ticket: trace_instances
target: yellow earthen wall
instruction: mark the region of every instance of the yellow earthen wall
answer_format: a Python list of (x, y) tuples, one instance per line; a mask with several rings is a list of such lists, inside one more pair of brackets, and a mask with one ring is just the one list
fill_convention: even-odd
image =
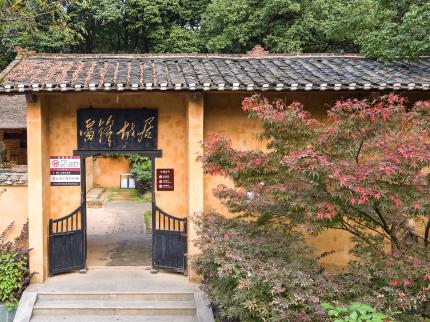
[[(159, 114), (158, 129), (158, 147), (163, 150), (163, 157), (156, 160), (156, 168), (173, 168), (175, 172), (175, 192), (156, 192), (157, 205), (167, 212), (180, 217), (186, 216), (189, 211), (199, 211), (200, 203), (196, 187), (188, 183), (188, 171), (200, 176), (191, 158), (197, 157), (194, 152), (198, 150), (195, 140), (200, 134), (200, 129), (197, 125), (198, 109), (204, 106), (203, 135), (207, 136), (210, 131), (229, 137), (237, 148), (244, 149), (265, 148), (264, 143), (257, 140), (256, 136), (261, 130), (261, 124), (249, 118), (240, 108), (242, 99), (251, 93), (205, 93), (203, 104), (196, 102), (189, 105), (190, 93), (176, 92), (113, 93), (86, 93), (54, 94), (43, 97), (43, 111), (48, 114), (43, 129), (42, 138), (47, 134), (48, 142), (42, 142), (42, 149), (46, 149), (41, 158), (48, 164), (48, 155), (72, 155), (77, 146), (76, 114), (79, 108), (139, 108), (144, 107), (158, 109)], [(50, 216), (55, 218), (68, 214), (78, 206), (80, 201), (80, 187), (48, 187), (50, 173), (43, 168), (43, 176), (49, 177), (43, 179), (44, 211), (49, 210)], [(265, 93), (265, 96), (284, 100), (287, 104), (294, 100), (301, 102), (317, 118), (324, 119), (327, 108), (340, 98), (346, 98), (351, 96), (360, 97), (364, 93), (354, 92), (313, 92), (299, 93), (289, 92), (284, 94), (272, 93)], [(344, 265), (349, 257), (348, 251), (351, 244), (348, 235), (335, 231), (330, 231), (311, 241), (316, 247), (318, 252), (334, 250), (336, 254), (325, 259), (328, 265)], [(225, 210), (212, 194), (213, 189), (220, 183), (231, 184), (223, 178), (203, 176), (203, 201), (204, 212), (214, 209), (227, 215)], [(194, 122), (187, 121), (191, 114)], [(373, 95), (367, 91), (365, 95)], [(426, 98), (423, 93), (420, 98)]]
[[(261, 132), (261, 125), (258, 121), (248, 118), (246, 113), (241, 110), (241, 103), (244, 97), (252, 95), (248, 93), (213, 93), (205, 95), (204, 138), (211, 132), (230, 138), (234, 147), (245, 150), (258, 148), (264, 151), (265, 143), (256, 139), (256, 135)], [(312, 116), (321, 120), (325, 119), (327, 109), (335, 104), (336, 100), (354, 97), (360, 98), (369, 97), (376, 97), (379, 93), (363, 92), (288, 92), (284, 94), (272, 93), (264, 93), (263, 95), (271, 99), (279, 99), (288, 104), (294, 101), (302, 103)], [(345, 266), (351, 258), (349, 252), (352, 245), (349, 234), (342, 231), (329, 230), (308, 241), (315, 247), (317, 253), (335, 250), (335, 253), (322, 259), (328, 269)], [(213, 195), (213, 190), (220, 184), (232, 185), (227, 179), (219, 176), (214, 177), (205, 175), (204, 180), (204, 206), (205, 212), (213, 210), (228, 216), (226, 208)], [(402, 94), (408, 96), (411, 103), (417, 100), (430, 99), (430, 94), (425, 92), (417, 93), (406, 92)]]
[[(169, 192), (156, 192), (157, 205), (162, 209), (179, 217), (186, 216), (187, 209), (186, 162), (186, 128), (185, 105), (185, 95), (180, 93), (122, 93), (121, 95), (108, 93), (89, 93), (62, 95), (48, 95), (45, 100), (49, 110), (49, 155), (72, 155), (77, 146), (77, 125), (76, 117), (78, 109), (90, 107), (99, 108), (140, 108), (144, 107), (158, 109), (159, 124), (158, 147), (163, 150), (163, 157), (156, 160), (156, 168), (173, 168), (175, 172), (175, 191)], [(78, 207), (80, 199), (80, 187), (51, 187), (51, 197), (50, 201), (51, 211), (51, 216), (55, 218), (66, 215)]]
[(105, 158), (99, 157), (94, 160), (94, 167), (93, 171), (94, 181), (94, 185), (97, 186), (107, 188), (120, 188), (120, 175), (125, 174), (130, 172), (130, 161), (123, 157), (113, 157)]
[(19, 235), (23, 226), (28, 218), (27, 185), (5, 186), (0, 186), (0, 233), (3, 232), (6, 227), (14, 221), (14, 227), (7, 236), (7, 240), (12, 240)]

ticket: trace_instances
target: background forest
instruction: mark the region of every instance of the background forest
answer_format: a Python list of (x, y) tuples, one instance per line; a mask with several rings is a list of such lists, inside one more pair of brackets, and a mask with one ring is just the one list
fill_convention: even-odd
[(0, 0), (0, 69), (14, 58), (16, 46), (43, 52), (106, 53), (189, 52), (203, 52), (244, 53), (259, 43), (271, 52), (360, 52), (368, 57), (388, 61), (400, 59), (412, 59), (430, 52), (430, 1), (424, 0), (262, 0)]

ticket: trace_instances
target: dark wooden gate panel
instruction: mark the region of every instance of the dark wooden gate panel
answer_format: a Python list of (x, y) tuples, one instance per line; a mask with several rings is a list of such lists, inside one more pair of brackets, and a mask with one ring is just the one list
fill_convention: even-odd
[(49, 219), (49, 270), (52, 275), (77, 269), (81, 269), (85, 267), (85, 244), (86, 240), (85, 231), (85, 211), (82, 212), (82, 208), (80, 207), (68, 215), (58, 219)]
[(157, 207), (155, 206), (155, 212), (153, 216), (153, 266), (155, 267), (168, 269), (179, 272), (185, 272), (187, 265), (187, 218), (178, 218), (166, 213)]

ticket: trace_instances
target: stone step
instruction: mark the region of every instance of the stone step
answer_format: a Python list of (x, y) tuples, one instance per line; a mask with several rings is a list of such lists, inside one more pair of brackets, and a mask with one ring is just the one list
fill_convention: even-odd
[(102, 208), (104, 205), (104, 200), (98, 199), (88, 199), (87, 202), (87, 207), (90, 208)]
[(160, 316), (167, 315), (196, 316), (196, 307), (194, 301), (165, 301), (123, 300), (110, 300), (106, 301), (100, 300), (58, 300), (46, 299), (44, 300), (37, 300), (33, 310), (33, 316), (44, 315), (50, 316), (57, 315), (67, 316), (70, 315), (106, 315), (110, 316), (119, 315)]
[(192, 316), (127, 316), (111, 316), (89, 315), (75, 315), (71, 316), (65, 315), (63, 316), (58, 315), (54, 316), (36, 316), (31, 319), (30, 322), (197, 322), (196, 318)]
[(106, 202), (105, 192), (105, 188), (97, 187), (96, 187), (92, 189), (87, 193), (87, 207), (90, 208), (102, 208)]
[(96, 292), (76, 293), (60, 293), (57, 292), (53, 293), (38, 293), (38, 301), (69, 300), (67, 301), (76, 300), (99, 300), (108, 301), (129, 300), (152, 301), (194, 301), (194, 294), (185, 292), (181, 293), (156, 292), (150, 293), (142, 293), (122, 292), (108, 293), (104, 292), (100, 293)]
[(93, 187), (87, 194), (87, 198), (90, 199), (99, 199), (104, 192), (105, 192), (105, 188), (99, 187)]

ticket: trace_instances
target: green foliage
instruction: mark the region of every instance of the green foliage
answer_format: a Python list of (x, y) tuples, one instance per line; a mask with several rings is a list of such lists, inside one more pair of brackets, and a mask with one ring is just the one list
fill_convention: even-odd
[(204, 286), (212, 302), (219, 312), (220, 317), (242, 321), (324, 321), (324, 314), (319, 304), (322, 300), (327, 301), (332, 301), (339, 297), (340, 291), (332, 282), (330, 276), (318, 269), (310, 248), (306, 246), (301, 236), (285, 227), (268, 226), (264, 227), (252, 222), (248, 222), (235, 219), (228, 219), (213, 213), (208, 213), (196, 219), (198, 240), (197, 245), (201, 251), (199, 255), (192, 259), (195, 270), (204, 277)]
[(338, 52), (342, 50), (349, 52), (360, 52), (369, 57), (387, 61), (402, 59), (412, 59), (430, 53), (430, 2), (423, 0), (414, 1), (358, 0), (176, 0), (170, 1), (158, 0), (0, 0), (0, 67), (4, 66), (13, 59), (15, 45), (42, 52), (80, 52), (84, 53), (103, 52), (123, 53), (172, 52), (209, 52), (242, 53), (261, 43), (270, 52)]
[(144, 217), (144, 221), (146, 226), (146, 229), (147, 233), (151, 233), (152, 231), (152, 211), (147, 211), (143, 213)]
[(68, 1), (64, 0), (55, 1), (49, 0), (0, 0), (0, 68), (4, 67), (14, 56), (14, 48), (17, 46), (33, 50), (48, 52), (55, 52), (72, 50), (73, 46), (80, 41), (80, 35), (78, 30), (71, 27), (70, 22), (73, 16), (67, 12)]
[(136, 179), (136, 186), (143, 195), (145, 193), (152, 190), (152, 164), (151, 160), (146, 157), (138, 154), (134, 154), (128, 157), (131, 162), (131, 173), (135, 175)]
[(242, 53), (257, 44), (261, 44), (272, 52), (300, 52), (304, 51), (321, 52), (331, 49), (322, 29), (321, 23), (329, 12), (329, 7), (325, 1), (293, 0), (284, 1), (274, 0), (235, 0), (231, 1), (219, 0), (212, 0), (203, 16), (202, 25), (202, 36), (207, 47), (208, 51), (216, 51)]
[(324, 22), (324, 29), (329, 38), (336, 40), (345, 40), (357, 46), (364, 55), (386, 61), (398, 60), (404, 58), (413, 59), (430, 53), (430, 26), (428, 22), (430, 18), (430, 2), (405, 0), (397, 1), (375, 0), (336, 0), (331, 2), (331, 13)]
[(31, 276), (29, 269), (28, 255), (29, 251), (27, 246), (28, 234), (28, 224), (25, 224), (20, 235), (16, 238), (14, 242), (6, 241), (7, 237), (14, 225), (12, 222), (0, 235), (0, 301), (6, 304), (7, 308), (16, 308), (20, 299), (21, 295), (29, 283)]
[(357, 302), (353, 302), (348, 307), (342, 306), (337, 306), (335, 307), (329, 303), (323, 303), (321, 306), (326, 310), (328, 317), (332, 318), (333, 322), (343, 322), (350, 321), (348, 322), (365, 321), (371, 321), (380, 322), (389, 321), (388, 318), (385, 314), (378, 312), (369, 305)]

